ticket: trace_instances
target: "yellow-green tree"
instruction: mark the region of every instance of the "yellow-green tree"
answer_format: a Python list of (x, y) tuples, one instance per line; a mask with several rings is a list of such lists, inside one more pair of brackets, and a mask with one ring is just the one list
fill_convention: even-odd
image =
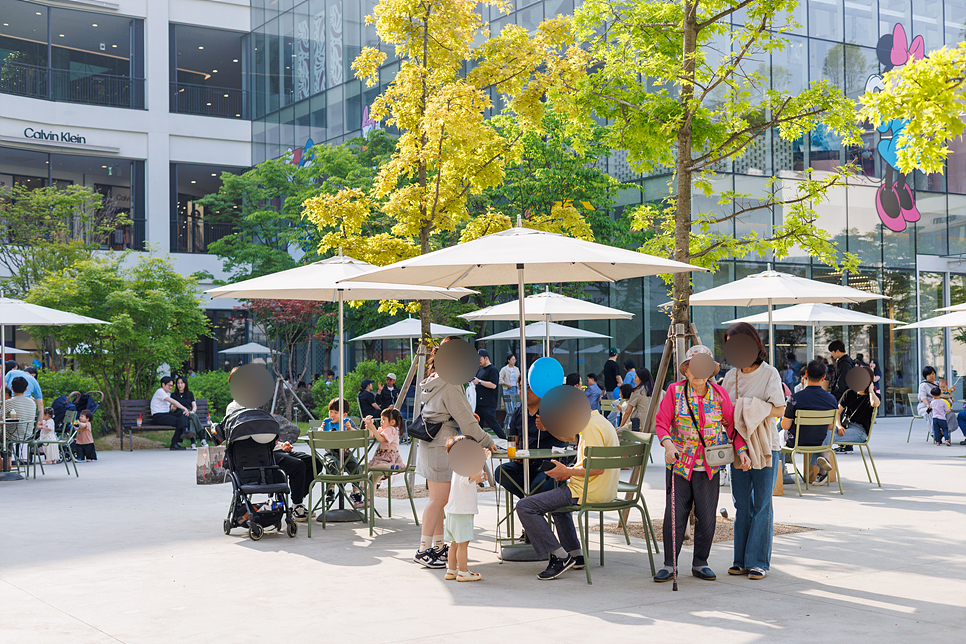
[[(370, 106), (370, 116), (400, 130), (398, 148), (380, 170), (371, 190), (345, 189), (334, 195), (324, 195), (305, 201), (305, 215), (321, 229), (320, 254), (342, 247), (347, 253), (378, 265), (432, 251), (435, 235), (453, 233), (468, 221), (466, 198), (502, 183), (506, 164), (517, 160), (523, 133), (540, 129), (546, 99), (552, 101), (564, 77), (572, 85), (585, 67), (586, 53), (574, 45), (568, 23), (562, 16), (545, 21), (532, 35), (522, 26), (508, 25), (492, 39), (475, 0), (381, 0), (366, 21), (374, 25), (382, 42), (394, 46), (401, 68), (385, 92)], [(372, 87), (387, 56), (378, 49), (365, 48), (353, 64), (357, 76)], [(519, 128), (500, 128), (486, 114), (492, 109), (491, 92), (502, 95)], [(466, 234), (501, 230), (512, 224), (504, 214), (486, 213)], [(561, 203), (553, 220), (561, 228), (577, 228), (582, 219), (578, 210)], [(431, 313), (428, 301), (419, 302), (423, 337), (428, 340)], [(505, 0), (484, 0), (483, 4), (508, 13), (512, 6)]]

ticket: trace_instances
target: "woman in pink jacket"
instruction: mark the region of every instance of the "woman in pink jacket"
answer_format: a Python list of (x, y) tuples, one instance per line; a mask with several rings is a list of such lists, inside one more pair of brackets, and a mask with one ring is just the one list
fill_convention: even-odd
[[(733, 405), (725, 390), (708, 379), (719, 369), (708, 346), (696, 345), (690, 348), (679, 368), (686, 378), (669, 386), (657, 412), (656, 432), (665, 451), (667, 492), (663, 529), (666, 565), (653, 576), (656, 582), (670, 581), (673, 575), (673, 553), (680, 553), (688, 517), (693, 507), (696, 519), (692, 568), (693, 576), (706, 580), (716, 580), (716, 575), (707, 564), (715, 531), (719, 485), (719, 468), (705, 463), (705, 447), (733, 443), (741, 467), (746, 470), (751, 464), (744, 441), (733, 429)], [(671, 515), (672, 475), (673, 479), (675, 516)], [(672, 543), (672, 520), (675, 526), (676, 543)]]

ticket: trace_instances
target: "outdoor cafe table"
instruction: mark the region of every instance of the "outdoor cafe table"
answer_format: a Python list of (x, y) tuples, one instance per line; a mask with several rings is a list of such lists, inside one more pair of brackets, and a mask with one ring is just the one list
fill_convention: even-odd
[[(501, 519), (500, 512), (500, 497), (498, 491), (496, 496), (497, 504), (496, 548), (499, 552), (501, 561), (533, 561), (538, 560), (530, 544), (516, 543), (514, 513), (514, 496), (505, 488), (506, 513)], [(503, 461), (508, 460), (533, 460), (560, 459), (578, 455), (578, 451), (574, 449), (567, 449), (563, 451), (555, 451), (551, 449), (530, 449), (528, 454), (522, 456), (518, 448), (517, 455), (511, 459), (506, 451), (496, 451), (492, 453), (492, 459)], [(500, 531), (505, 525), (506, 531), (505, 537)], [(509, 545), (502, 545), (507, 541)]]

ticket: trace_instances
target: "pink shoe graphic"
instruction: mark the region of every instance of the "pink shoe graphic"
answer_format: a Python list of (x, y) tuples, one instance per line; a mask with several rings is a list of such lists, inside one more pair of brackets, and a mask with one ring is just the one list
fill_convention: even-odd
[(893, 185), (887, 186), (883, 185), (878, 188), (876, 195), (876, 209), (883, 224), (889, 229), (895, 232), (902, 232), (906, 227), (906, 219), (903, 217), (899, 202), (899, 197)]
[(903, 218), (908, 222), (916, 222), (920, 220), (921, 215), (917, 208), (915, 201), (908, 184), (903, 184), (903, 187), (898, 192), (900, 210)]

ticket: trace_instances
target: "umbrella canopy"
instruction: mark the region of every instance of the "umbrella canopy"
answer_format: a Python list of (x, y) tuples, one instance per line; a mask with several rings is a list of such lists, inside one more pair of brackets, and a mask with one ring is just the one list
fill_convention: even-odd
[[(772, 318), (773, 324), (796, 325), (806, 326), (841, 325), (902, 324), (897, 320), (868, 314), (822, 303), (804, 303), (785, 308), (774, 310)], [(740, 322), (745, 322), (751, 324), (768, 324), (768, 313), (761, 313), (728, 321), (723, 324), (728, 325)]]
[(949, 306), (935, 309), (936, 312), (947, 312), (966, 311), (966, 303), (957, 304)]
[(768, 307), (767, 317), (769, 328), (769, 363), (774, 364), (773, 306), (782, 304), (815, 303), (854, 303), (877, 299), (890, 299), (886, 296), (845, 286), (826, 283), (772, 270), (767, 270), (730, 283), (706, 290), (691, 296), (689, 301), (692, 306), (730, 306), (743, 307), (764, 305)]
[(966, 327), (966, 311), (958, 311), (913, 323), (897, 327), (896, 330), (901, 330), (931, 328), (947, 328)]
[[(526, 320), (550, 322), (577, 320), (632, 319), (633, 314), (609, 307), (547, 291), (524, 298), (524, 314)], [(459, 316), (470, 321), (485, 320), (494, 320), (511, 321), (519, 319), (519, 300), (492, 306)]]
[(30, 354), (34, 353), (34, 352), (21, 349), (14, 347), (2, 347), (2, 350), (0, 350), (0, 354)]
[(232, 355), (249, 354), (247, 355), (260, 354), (271, 354), (272, 350), (268, 347), (254, 342), (252, 342), (239, 346), (218, 351), (221, 354)]
[(39, 326), (61, 326), (75, 324), (110, 324), (107, 322), (76, 314), (28, 303), (24, 301), (0, 296), (0, 325)]
[[(391, 339), (415, 339), (421, 337), (421, 323), (419, 319), (408, 318), (408, 319), (396, 322), (376, 330), (354, 338), (353, 341), (361, 341)], [(473, 332), (449, 326), (432, 323), (431, 328), (431, 337), (440, 337), (466, 335), (476, 335)]]
[[(517, 284), (520, 345), (525, 348), (525, 330), (524, 285), (528, 283), (554, 283), (584, 281), (612, 281), (653, 275), (706, 270), (688, 264), (628, 250), (521, 227), (518, 219), (517, 227), (402, 261), (373, 271), (368, 278), (386, 282), (449, 287)], [(526, 391), (526, 352), (522, 351), (520, 362), (523, 390)], [(528, 418), (524, 413), (522, 427), (523, 444), (528, 445)], [(529, 491), (529, 470), (524, 468), (524, 490)]]
[(265, 299), (281, 299), (336, 302), (342, 292), (344, 300), (383, 300), (458, 299), (474, 292), (466, 289), (447, 290), (434, 287), (417, 287), (406, 285), (367, 282), (340, 283), (345, 279), (364, 276), (377, 267), (365, 262), (341, 255), (303, 266), (256, 278), (207, 290), (212, 298)]
[[(548, 336), (553, 340), (578, 339), (605, 339), (611, 337), (577, 328), (554, 323), (538, 322), (526, 326), (525, 331), (527, 338), (537, 338), (542, 339)], [(518, 327), (506, 331), (478, 339), (479, 341), (496, 340), (512, 340), (520, 338), (520, 331)]]

